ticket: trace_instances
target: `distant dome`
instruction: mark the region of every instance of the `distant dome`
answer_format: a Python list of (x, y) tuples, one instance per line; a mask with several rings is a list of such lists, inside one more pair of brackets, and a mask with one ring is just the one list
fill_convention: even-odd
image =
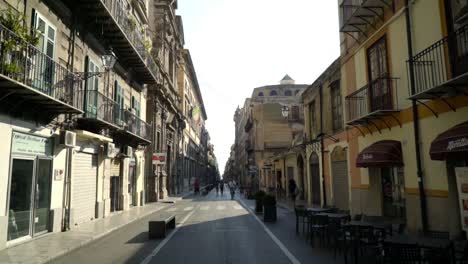
[(295, 80), (293, 80), (287, 73), (282, 80), (281, 79), (280, 84), (285, 85), (291, 84), (295, 84)]

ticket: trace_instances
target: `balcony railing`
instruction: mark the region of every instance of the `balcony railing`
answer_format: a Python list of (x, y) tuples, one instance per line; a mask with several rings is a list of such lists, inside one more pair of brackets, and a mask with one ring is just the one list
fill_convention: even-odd
[(408, 65), (412, 66), (414, 74), (414, 92), (410, 91), (411, 99), (433, 99), (443, 97), (447, 95), (455, 95), (462, 92), (468, 82), (468, 76), (467, 72), (468, 68), (468, 24), (448, 36), (443, 38), (417, 54), (407, 61)]
[[(17, 93), (25, 97), (29, 97), (28, 102), (31, 103), (40, 104), (43, 109), (57, 113), (80, 113), (83, 105), (82, 97), (76, 96), (75, 91), (80, 87), (80, 81), (77, 75), (67, 69), (42, 52), (36, 47), (25, 40), (0, 23), (0, 75), (1, 81), (6, 81), (13, 82), (8, 85), (10, 91), (13, 87), (16, 90), (23, 88), (25, 92)], [(43, 95), (38, 97), (38, 94)]]
[(120, 109), (121, 108), (115, 101), (96, 90), (92, 90), (86, 91), (81, 89), (77, 94), (81, 97), (85, 98), (86, 102), (84, 107), (85, 111), (84, 117), (88, 119), (95, 119), (103, 122), (116, 128), (123, 126), (123, 117), (121, 116)]
[(111, 15), (115, 20), (126, 36), (132, 44), (141, 58), (149, 69), (155, 80), (157, 77), (158, 71), (158, 67), (156, 63), (151, 55), (145, 46), (142, 35), (137, 27), (136, 22), (131, 20), (128, 15), (128, 12), (126, 12), (120, 1), (110, 0), (99, 0), (102, 1), (109, 11)]
[(151, 125), (142, 120), (133, 113), (127, 110), (121, 110), (123, 114), (124, 119), (123, 121), (125, 130), (149, 142), (151, 142)]
[(385, 77), (380, 77), (346, 97), (347, 121), (348, 124), (362, 121), (366, 119), (375, 118), (375, 115), (381, 115), (387, 112), (393, 112), (398, 111), (397, 78)]
[(375, 21), (376, 18), (382, 18), (384, 13), (384, 9), (388, 7), (392, 7), (392, 0), (344, 0), (340, 7), (341, 11), (340, 22), (340, 26), (341, 32), (364, 32), (368, 25), (372, 25)]

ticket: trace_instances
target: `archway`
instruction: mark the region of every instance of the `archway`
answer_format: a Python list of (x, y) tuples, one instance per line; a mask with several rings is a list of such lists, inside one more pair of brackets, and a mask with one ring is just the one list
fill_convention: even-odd
[(310, 187), (312, 199), (312, 203), (315, 205), (320, 205), (321, 203), (320, 179), (320, 171), (319, 158), (317, 154), (316, 153), (312, 153), (309, 160), (310, 168), (310, 175), (311, 179), (310, 183)]
[(339, 208), (343, 210), (349, 210), (349, 187), (348, 174), (347, 155), (347, 151), (339, 146), (335, 147), (331, 154), (331, 169), (332, 179), (333, 197), (334, 205)]
[(299, 198), (302, 200), (303, 200), (306, 198), (305, 194), (307, 193), (306, 186), (304, 183), (304, 162), (302, 156), (303, 155), (299, 155), (297, 159), (298, 177), (299, 183), (299, 187), (301, 191)]

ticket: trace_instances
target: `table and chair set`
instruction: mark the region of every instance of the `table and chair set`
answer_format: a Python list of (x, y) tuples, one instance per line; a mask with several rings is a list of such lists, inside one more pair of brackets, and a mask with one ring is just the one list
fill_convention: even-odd
[(298, 235), (302, 233), (313, 247), (323, 247), (333, 250), (334, 258), (338, 262), (339, 258), (343, 258), (344, 263), (403, 263), (408, 264), (412, 263), (431, 264), (441, 263), (446, 264), (468, 264), (468, 243), (464, 240), (451, 240), (447, 232), (428, 232), (416, 234), (406, 234), (405, 229), (405, 222), (380, 216), (352, 215), (347, 211), (343, 211), (336, 208), (309, 208), (302, 206), (295, 206), (296, 220), (296, 231)]

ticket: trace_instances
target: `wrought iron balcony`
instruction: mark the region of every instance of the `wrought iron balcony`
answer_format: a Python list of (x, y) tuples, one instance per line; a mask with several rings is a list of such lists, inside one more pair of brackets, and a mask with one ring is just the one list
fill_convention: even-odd
[(382, 77), (375, 80), (349, 95), (345, 99), (346, 106), (347, 122), (348, 125), (367, 125), (375, 120), (399, 111), (398, 105), (397, 84), (397, 78), (386, 77)]
[[(79, 10), (81, 16), (86, 23), (86, 27), (92, 29), (94, 34), (111, 46), (117, 55), (120, 62), (131, 69), (135, 73), (135, 77), (145, 83), (156, 83), (159, 73), (159, 68), (147, 48), (145, 44), (144, 36), (138, 27), (136, 19), (133, 16), (123, 5), (123, 1), (111, 0), (82, 0), (78, 1), (72, 0), (63, 0), (71, 10)], [(58, 12), (63, 12), (61, 1), (49, 0), (45, 0), (49, 6)]]
[(120, 110), (123, 114), (124, 120), (123, 118), (124, 130), (127, 132), (139, 138), (141, 140), (138, 140), (140, 144), (150, 144), (151, 142), (151, 128), (150, 124), (147, 123), (139, 118), (138, 116), (131, 112), (127, 110)]
[(383, 20), (383, 17), (385, 8), (392, 7), (394, 1), (390, 0), (344, 0), (340, 6), (341, 13), (340, 20), (340, 32), (365, 32), (368, 26), (373, 26), (376, 19)]
[(461, 94), (468, 95), (465, 89), (468, 85), (468, 24), (450, 35), (439, 40), (407, 61), (408, 66), (412, 66), (414, 74), (414, 91), (410, 91), (410, 99), (419, 100), (443, 99), (448, 97), (452, 97)]
[(88, 121), (85, 123), (93, 123), (94, 127), (98, 130), (104, 127), (109, 128), (116, 130), (120, 129), (123, 125), (124, 120), (120, 110), (121, 107), (113, 100), (100, 92), (96, 90), (92, 90), (86, 91), (81, 89), (78, 93), (80, 97), (85, 98), (85, 105), (83, 106), (84, 114), (80, 121), (83, 123), (83, 121)]
[(60, 114), (67, 113), (82, 113), (82, 98), (74, 93), (80, 85), (80, 79), (75, 74), (56, 62), (33, 45), (29, 43), (23, 38), (14, 33), (0, 23), (0, 104), (9, 111), (23, 106), (27, 103), (28, 109), (33, 109), (35, 115), (39, 115), (43, 114), (49, 117), (54, 117)]

